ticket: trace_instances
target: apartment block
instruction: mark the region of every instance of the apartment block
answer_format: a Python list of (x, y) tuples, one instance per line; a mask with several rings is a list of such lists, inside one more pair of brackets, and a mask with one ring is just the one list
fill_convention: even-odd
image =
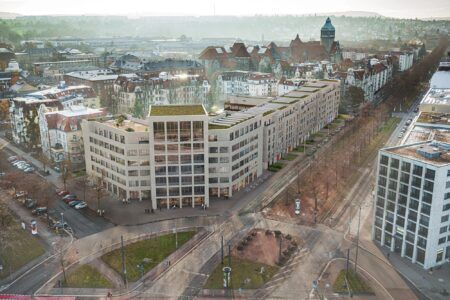
[(381, 245), (422, 266), (426, 269), (442, 264), (450, 258), (450, 229), (449, 225), (450, 203), (450, 143), (431, 140), (412, 144), (387, 148), (380, 150), (378, 160), (375, 207), (374, 214), (373, 239)]
[(82, 120), (82, 129), (85, 153), (86, 171), (89, 176), (100, 179), (103, 183), (105, 189), (120, 199), (128, 199), (151, 200), (150, 155), (148, 124), (138, 120), (123, 120), (111, 118), (107, 119)]
[[(129, 119), (124, 121), (120, 119), (83, 121), (83, 136), (85, 144), (87, 172), (95, 176), (104, 178), (108, 183), (108, 190), (120, 198), (151, 199), (153, 208), (190, 207), (209, 204), (209, 197), (229, 198), (252, 183), (271, 165), (305, 141), (312, 134), (320, 130), (337, 116), (340, 96), (338, 81), (310, 81), (298, 89), (276, 98), (260, 98), (238, 97), (226, 106), (235, 110), (208, 116), (203, 105), (160, 105), (150, 106), (150, 111), (146, 120)], [(147, 174), (144, 181), (142, 173)]]

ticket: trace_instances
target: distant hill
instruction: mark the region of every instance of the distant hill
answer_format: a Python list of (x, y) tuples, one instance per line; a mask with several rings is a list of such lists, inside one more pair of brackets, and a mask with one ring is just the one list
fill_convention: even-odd
[(4, 12), (0, 12), (0, 19), (14, 19), (22, 15), (15, 13)]
[(335, 16), (340, 17), (338, 16), (355, 17), (384, 17), (384, 16), (380, 14), (375, 12), (361, 11), (345, 11), (341, 12), (333, 12), (316, 14), (316, 15), (321, 16)]

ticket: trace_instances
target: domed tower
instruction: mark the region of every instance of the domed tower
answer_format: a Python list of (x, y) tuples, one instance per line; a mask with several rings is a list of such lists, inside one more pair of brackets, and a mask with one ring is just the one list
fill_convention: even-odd
[(331, 49), (332, 46), (335, 39), (335, 29), (331, 22), (330, 18), (328, 16), (325, 23), (321, 29), (321, 43), (324, 47), (327, 52), (330, 53)]

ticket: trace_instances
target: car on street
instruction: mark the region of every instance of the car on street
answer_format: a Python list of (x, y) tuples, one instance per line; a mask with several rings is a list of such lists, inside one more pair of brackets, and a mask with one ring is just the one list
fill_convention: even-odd
[(62, 197), (69, 194), (69, 191), (63, 190), (62, 190), (58, 192), (57, 195)]
[(399, 134), (398, 137), (399, 139), (403, 137), (403, 132)]
[(12, 163), (18, 160), (17, 156), (11, 156), (8, 158), (8, 162)]
[(5, 172), (0, 172), (0, 176), (5, 176)]
[(34, 200), (30, 198), (27, 198), (25, 201), (25, 206), (29, 209), (30, 209), (34, 208), (37, 204), (38, 203)]
[(61, 172), (60, 168), (56, 166), (55, 168), (54, 166), (54, 170), (57, 172)]
[(78, 200), (74, 200), (72, 201), (67, 204), (71, 207), (74, 207), (78, 204), (82, 202), (83, 201)]
[(13, 164), (12, 165), (16, 167), (19, 165), (26, 163), (25, 161), (15, 161), (11, 163)]
[(81, 202), (76, 205), (75, 204), (75, 209), (77, 209), (77, 210), (86, 208), (88, 206), (86, 202), (82, 201)]
[(32, 167), (29, 167), (25, 169), (24, 172), (29, 173), (31, 173), (35, 171), (36, 170)]
[(78, 199), (74, 197), (69, 198), (63, 199), (61, 200), (66, 203), (67, 204), (68, 204), (73, 201), (78, 201)]
[(32, 214), (37, 215), (41, 215), (48, 212), (46, 211), (48, 210), (47, 207), (38, 207), (32, 210)]
[(295, 202), (295, 214), (298, 215), (300, 214), (301, 210), (301, 201), (300, 199), (296, 199)]
[(68, 195), (64, 195), (62, 198), (63, 200), (69, 198), (77, 198), (77, 196), (73, 194), (66, 194)]

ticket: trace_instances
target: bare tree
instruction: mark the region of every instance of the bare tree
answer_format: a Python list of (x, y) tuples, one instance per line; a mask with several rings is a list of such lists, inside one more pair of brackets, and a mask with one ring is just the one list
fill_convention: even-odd
[(67, 188), (67, 180), (71, 178), (71, 172), (72, 168), (71, 163), (69, 160), (63, 160), (65, 161), (61, 162), (61, 173), (60, 177), (63, 182), (65, 191)]

